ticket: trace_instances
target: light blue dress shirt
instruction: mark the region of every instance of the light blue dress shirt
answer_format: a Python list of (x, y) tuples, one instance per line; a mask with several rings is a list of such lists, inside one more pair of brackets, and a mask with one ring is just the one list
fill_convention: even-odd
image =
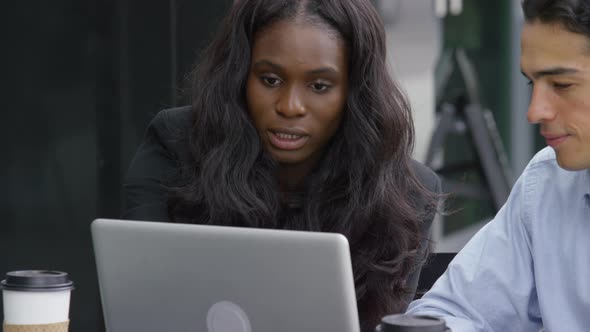
[(411, 303), (407, 313), (435, 315), (444, 318), (453, 332), (489, 331), (502, 332), (506, 331), (527, 332), (539, 331), (542, 327), (551, 332), (577, 332), (590, 331), (590, 170), (578, 171), (566, 171), (558, 166), (553, 149), (545, 148), (533, 158), (513, 188), (508, 200), (492, 221), (482, 228), (457, 255), (444, 274), (422, 298)]

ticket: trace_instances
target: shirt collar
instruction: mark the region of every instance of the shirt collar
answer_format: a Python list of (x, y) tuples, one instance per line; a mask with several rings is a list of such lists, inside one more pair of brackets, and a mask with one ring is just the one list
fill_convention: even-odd
[(587, 169), (586, 172), (586, 181), (585, 192), (584, 197), (587, 204), (587, 206), (589, 206), (590, 208), (590, 169)]

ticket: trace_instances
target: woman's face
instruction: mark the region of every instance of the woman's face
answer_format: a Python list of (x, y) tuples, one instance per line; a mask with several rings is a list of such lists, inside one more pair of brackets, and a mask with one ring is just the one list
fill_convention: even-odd
[(300, 23), (288, 20), (275, 23), (256, 34), (252, 49), (252, 58), (246, 87), (248, 110), (265, 148), (278, 163), (285, 164), (297, 164), (314, 165), (321, 157), (325, 147), (339, 128), (346, 99), (348, 80), (348, 71), (346, 46), (336, 32), (313, 24)]

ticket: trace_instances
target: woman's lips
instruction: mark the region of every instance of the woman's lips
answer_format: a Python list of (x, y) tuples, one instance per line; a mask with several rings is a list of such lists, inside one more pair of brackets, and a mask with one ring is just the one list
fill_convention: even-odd
[(290, 131), (270, 130), (268, 133), (269, 140), (272, 146), (278, 149), (283, 150), (296, 150), (301, 148), (305, 144), (309, 137), (309, 136), (303, 133)]

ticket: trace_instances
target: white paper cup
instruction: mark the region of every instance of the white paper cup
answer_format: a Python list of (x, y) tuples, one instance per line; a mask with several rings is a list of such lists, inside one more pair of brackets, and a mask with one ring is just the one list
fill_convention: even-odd
[(51, 324), (68, 322), (69, 316), (70, 293), (73, 288), (73, 283), (68, 278), (67, 273), (55, 271), (43, 271), (32, 270), (28, 271), (20, 271), (8, 272), (5, 279), (0, 284), (2, 288), (3, 297), (4, 321), (4, 325), (32, 325)]

